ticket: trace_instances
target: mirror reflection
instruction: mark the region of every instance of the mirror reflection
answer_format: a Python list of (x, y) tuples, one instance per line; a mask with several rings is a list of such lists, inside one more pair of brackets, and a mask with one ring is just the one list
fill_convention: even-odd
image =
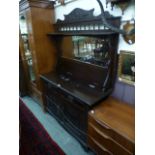
[[(104, 66), (109, 64), (109, 61), (106, 60), (110, 60), (109, 52), (110, 48), (110, 43), (109, 38), (104, 38), (85, 36), (72, 36), (72, 37), (64, 39), (63, 42), (63, 47), (62, 49), (63, 53), (62, 53), (64, 57), (67, 57), (75, 59), (89, 63), (101, 66)], [(67, 46), (65, 45), (69, 45)], [(69, 46), (70, 45), (70, 48)]]

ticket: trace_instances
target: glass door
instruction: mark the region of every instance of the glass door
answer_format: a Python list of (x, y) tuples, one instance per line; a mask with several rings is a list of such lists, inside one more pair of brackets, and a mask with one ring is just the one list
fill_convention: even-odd
[(27, 66), (28, 70), (28, 74), (30, 75), (28, 75), (31, 82), (35, 83), (36, 79), (34, 68), (33, 63), (32, 55), (31, 50), (29, 45), (29, 41), (27, 28), (26, 19), (24, 15), (23, 15), (21, 16), (20, 17), (19, 21), (21, 36), (23, 41), (24, 51), (23, 50), (24, 54), (24, 61), (26, 61)]

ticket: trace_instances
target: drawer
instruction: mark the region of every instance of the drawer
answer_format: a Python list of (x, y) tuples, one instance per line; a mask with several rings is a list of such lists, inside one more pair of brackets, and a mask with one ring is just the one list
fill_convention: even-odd
[(134, 143), (133, 143), (121, 135), (116, 132), (105, 124), (103, 124), (103, 123), (99, 121), (94, 119), (93, 117), (89, 115), (89, 123), (93, 124), (99, 131), (105, 134), (110, 137), (118, 143), (124, 147), (131, 152), (134, 152)]
[(89, 137), (88, 139), (88, 143), (89, 145), (96, 154), (97, 155), (113, 155), (110, 151), (106, 149), (100, 144), (96, 141), (95, 140), (95, 139)]
[(58, 88), (50, 83), (45, 83), (45, 90), (47, 94), (58, 94), (59, 92), (58, 93)]
[(55, 100), (53, 100), (46, 96), (46, 105), (47, 111), (48, 111), (53, 114), (53, 115), (59, 119), (63, 119), (63, 107), (64, 109), (63, 105), (59, 104), (61, 103), (55, 102)]
[(113, 139), (107, 135), (102, 132), (93, 125), (90, 123), (89, 122), (88, 132), (89, 136), (95, 139), (96, 139), (96, 140), (99, 144), (103, 146), (108, 150), (111, 150), (109, 151), (116, 155), (132, 155), (132, 153), (128, 151), (128, 150), (118, 143)]

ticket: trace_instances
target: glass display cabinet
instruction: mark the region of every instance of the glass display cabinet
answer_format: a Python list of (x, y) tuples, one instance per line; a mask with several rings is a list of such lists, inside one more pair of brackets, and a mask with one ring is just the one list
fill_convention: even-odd
[(55, 63), (55, 50), (50, 40), (47, 36), (47, 32), (51, 31), (53, 32), (54, 30), (52, 25), (54, 21), (53, 5), (54, 5), (52, 1), (47, 0), (41, 1), (43, 0), (21, 0), (19, 3), (19, 20), (20, 36), (19, 41), (21, 60), (23, 64), (23, 68), (25, 73), (27, 86), (28, 88), (28, 95), (29, 95), (35, 100), (42, 105), (42, 91), (40, 79), (40, 74), (45, 73), (51, 71)]
[(21, 34), (21, 38), (23, 42), (23, 49), (24, 47), (23, 53), (24, 59), (28, 69), (28, 76), (30, 81), (35, 84), (35, 80), (36, 80), (34, 68), (32, 56), (32, 52), (29, 45), (29, 41), (27, 28), (26, 19), (24, 15), (21, 15), (20, 20), (19, 18), (20, 30)]

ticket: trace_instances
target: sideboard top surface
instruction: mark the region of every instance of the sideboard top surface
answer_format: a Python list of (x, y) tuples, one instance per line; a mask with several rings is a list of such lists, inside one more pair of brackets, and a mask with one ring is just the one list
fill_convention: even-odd
[(76, 98), (85, 103), (89, 106), (92, 106), (98, 102), (103, 99), (107, 96), (107, 93), (103, 92), (104, 91), (99, 91), (93, 88), (88, 87), (90, 86), (85, 86), (80, 83), (77, 82), (72, 80), (68, 81), (65, 81), (61, 79), (61, 75), (60, 75), (56, 73), (50, 72), (52, 73), (46, 73), (48, 74), (41, 75), (41, 78), (46, 81), (59, 88), (70, 95), (71, 95)]
[(117, 133), (130, 140), (134, 143), (135, 139), (135, 112), (134, 107), (131, 106), (124, 103), (121, 102), (123, 101), (120, 101), (112, 97), (108, 97), (107, 99), (103, 101), (93, 109), (93, 113), (91, 110), (89, 113), (89, 115), (102, 124), (102, 123), (116, 131)]

